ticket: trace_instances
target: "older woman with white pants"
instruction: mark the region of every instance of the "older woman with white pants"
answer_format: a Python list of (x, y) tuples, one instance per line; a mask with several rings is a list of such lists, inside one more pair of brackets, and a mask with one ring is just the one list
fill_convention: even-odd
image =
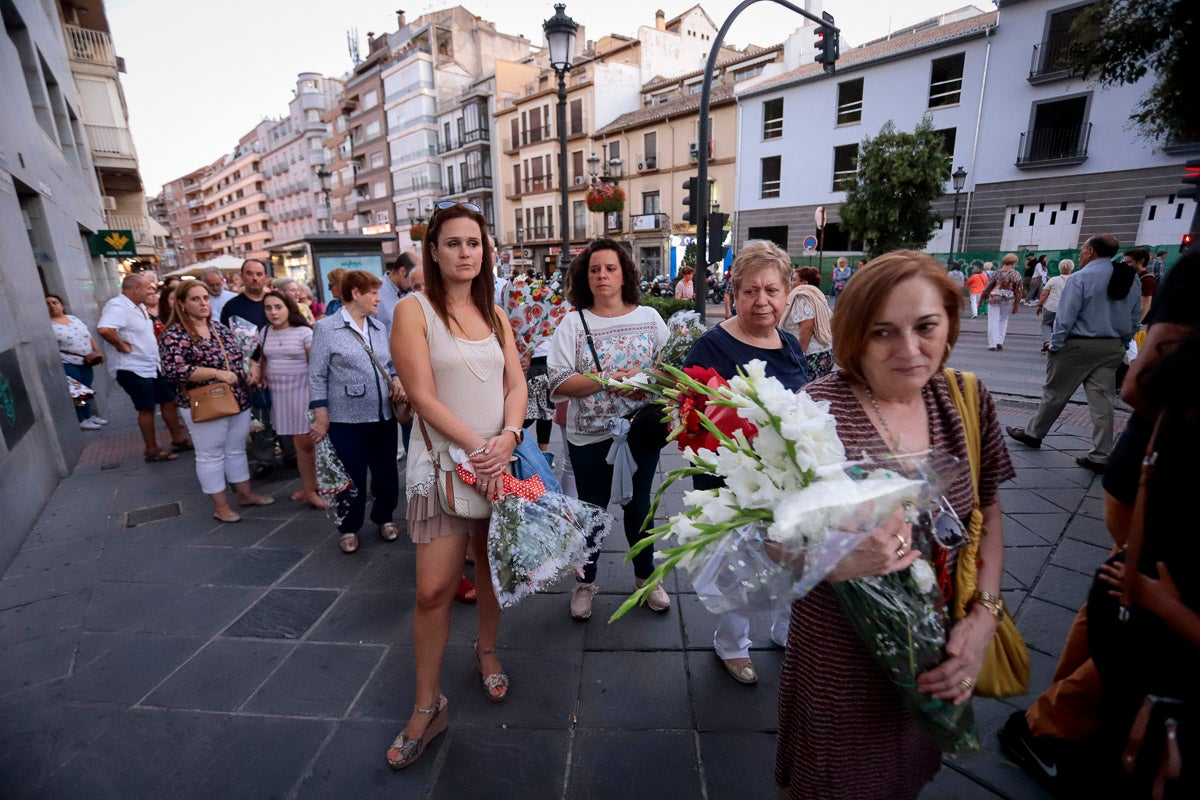
[[(202, 489), (213, 501), (215, 518), (228, 524), (242, 519), (230, 506), (226, 492), (226, 481), (232, 484), (243, 506), (260, 506), (274, 503), (274, 497), (253, 493), (245, 448), (250, 426), (249, 396), (241, 353), (230, 329), (211, 319), (210, 296), (203, 282), (182, 282), (175, 291), (176, 322), (165, 331), (160, 342), (160, 354), (166, 378), (178, 386), (177, 403), (195, 445), (196, 471)], [(193, 421), (186, 389), (212, 384), (217, 381), (231, 386), (239, 408), (237, 414), (199, 422)]]

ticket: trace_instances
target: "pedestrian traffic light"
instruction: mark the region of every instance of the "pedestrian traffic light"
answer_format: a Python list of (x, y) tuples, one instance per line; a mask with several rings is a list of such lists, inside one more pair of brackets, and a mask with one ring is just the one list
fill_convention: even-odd
[(709, 263), (719, 263), (724, 261), (727, 248), (724, 244), (726, 236), (725, 226), (729, 219), (729, 215), (721, 212), (714, 212), (709, 215), (708, 240), (708, 248), (707, 255)]
[(829, 12), (822, 12), (822, 17), (824, 24), (818, 26), (815, 31), (815, 42), (816, 54), (813, 60), (818, 63), (822, 64), (824, 72), (832, 74), (835, 70), (835, 64), (840, 53), (839, 30), (833, 26), (834, 18)]
[(685, 208), (682, 218), (684, 222), (694, 225), (698, 223), (700, 210), (705, 202), (705, 198), (701, 195), (706, 194), (701, 192), (698, 178), (690, 177), (681, 185), (687, 194), (683, 201)]
[(1190, 232), (1183, 234), (1181, 239), (1180, 250), (1180, 254), (1182, 254), (1189, 251), (1195, 240), (1195, 235)]
[(1200, 200), (1200, 186), (1200, 158), (1188, 160), (1185, 164), (1185, 170), (1181, 181), (1185, 187), (1176, 192), (1176, 197), (1181, 198), (1188, 198)]

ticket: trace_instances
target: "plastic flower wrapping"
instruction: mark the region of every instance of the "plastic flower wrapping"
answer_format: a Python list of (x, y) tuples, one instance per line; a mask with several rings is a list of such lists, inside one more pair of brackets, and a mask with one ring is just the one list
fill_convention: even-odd
[(258, 335), (258, 328), (252, 322), (240, 317), (234, 316), (229, 319), (228, 325), (243, 356), (243, 370), (248, 374), (250, 367), (250, 358), (260, 342)]
[[(824, 580), (850, 552), (900, 507), (911, 521), (930, 520), (939, 506), (944, 483), (962, 466), (950, 457), (936, 465), (929, 454), (896, 458), (848, 458), (827, 403), (786, 389), (777, 379), (765, 376), (765, 363), (755, 360), (727, 382), (711, 370), (661, 367), (676, 382), (661, 381), (652, 389), (672, 421), (671, 437), (681, 441), (687, 466), (668, 473), (648, 513), (652, 521), (665, 490), (678, 480), (700, 475), (721, 480), (722, 487), (684, 492), (683, 508), (630, 549), (629, 557), (663, 539), (675, 540), (656, 554), (660, 561), (653, 574), (612, 616), (614, 621), (638, 603), (677, 565), (687, 570), (701, 602), (713, 613), (775, 608), (801, 598)], [(916, 676), (944, 661), (950, 615), (932, 562), (932, 534), (914, 528), (914, 543), (925, 555), (906, 570), (884, 576), (830, 583), (851, 624), (924, 729), (947, 752), (978, 748), (979, 744), (970, 703), (957, 706), (918, 693)]]
[[(507, 473), (503, 476), (503, 497), (493, 498), (487, 543), (490, 574), (500, 607), (510, 607), (525, 597), (552, 586), (569, 574), (582, 575), (582, 567), (601, 547), (612, 526), (613, 518), (606, 510), (558, 492), (547, 491), (538, 475), (522, 480)], [(468, 485), (475, 485), (476, 477), (466, 453), (452, 445), (450, 452), (460, 478)]]
[[(329, 437), (325, 436), (315, 445), (315, 461), (318, 492), (325, 502), (326, 511), (337, 526), (342, 523), (358, 490), (350, 478)], [(314, 418), (313, 412), (308, 411), (310, 427)]]
[(677, 368), (682, 368), (687, 355), (696, 341), (703, 335), (706, 329), (698, 312), (684, 310), (673, 313), (667, 321), (668, 338), (659, 355), (657, 362)]

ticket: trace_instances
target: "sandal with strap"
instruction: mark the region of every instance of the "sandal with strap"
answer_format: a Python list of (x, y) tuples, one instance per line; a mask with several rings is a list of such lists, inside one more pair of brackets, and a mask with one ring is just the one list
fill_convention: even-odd
[(448, 729), (448, 699), (439, 693), (438, 703), (432, 708), (422, 708), (414, 706), (414, 713), (430, 717), (425, 729), (419, 738), (409, 739), (403, 731), (396, 737), (386, 754), (387, 762), (392, 769), (399, 770), (411, 765), (421, 756), (429, 743)]
[(506, 673), (500, 672), (483, 675), (481, 657), (495, 654), (495, 649), (483, 650), (478, 650), (478, 639), (476, 639), (473, 646), (476, 656), (476, 668), (481, 677), (485, 695), (492, 703), (501, 703), (506, 699), (509, 686), (509, 679)]

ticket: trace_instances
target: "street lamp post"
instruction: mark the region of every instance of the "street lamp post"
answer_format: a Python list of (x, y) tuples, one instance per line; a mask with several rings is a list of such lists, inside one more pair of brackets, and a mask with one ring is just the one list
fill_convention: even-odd
[(965, 185), (967, 173), (960, 165), (952, 175), (953, 186), (955, 194), (955, 198), (952, 223), (952, 236), (950, 246), (950, 253), (948, 261), (953, 261), (956, 247), (957, 234), (958, 214), (960, 198), (960, 194)]
[(332, 209), (330, 203), (330, 191), (331, 187), (330, 182), (332, 175), (323, 165), (316, 166), (316, 177), (318, 178), (324, 198), (326, 209), (325, 229), (331, 233), (333, 230)]
[(561, 205), (560, 215), (561, 235), (560, 270), (564, 279), (569, 262), (570, 240), (569, 222), (570, 214), (567, 178), (567, 141), (566, 118), (567, 91), (565, 77), (571, 66), (578, 24), (565, 14), (565, 3), (556, 3), (554, 17), (544, 21), (543, 29), (549, 51), (550, 65), (558, 79), (557, 127), (560, 147), (559, 170), (560, 175)]

